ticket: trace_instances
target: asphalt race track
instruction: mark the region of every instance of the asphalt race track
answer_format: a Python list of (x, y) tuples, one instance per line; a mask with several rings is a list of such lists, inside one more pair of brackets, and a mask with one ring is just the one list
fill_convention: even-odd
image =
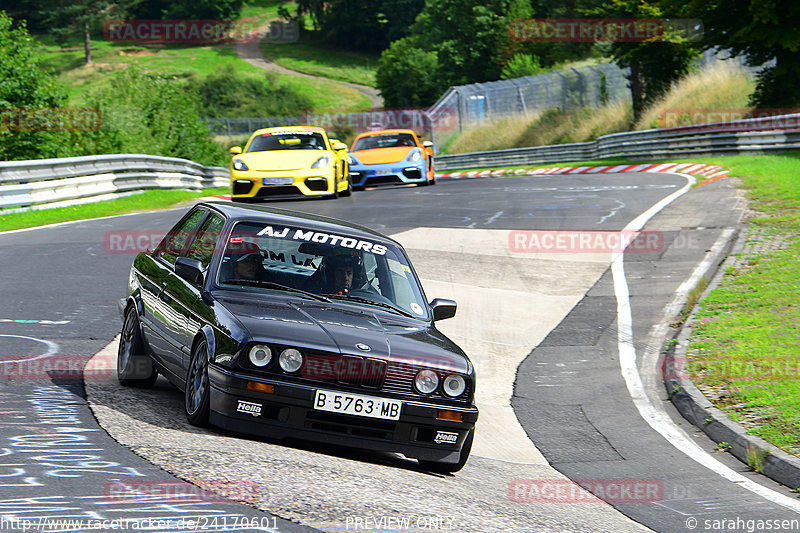
[[(441, 181), (434, 188), (400, 187), (363, 191), (339, 200), (278, 202), (278, 206), (347, 219), (395, 236), (408, 250), (429, 298), (450, 297), (459, 301), (458, 315), (438, 326), (465, 349), (477, 366), (480, 416), (472, 458), (461, 472), (446, 476), (427, 473), (402, 456), (252, 438), (188, 426), (182, 411), (182, 395), (161, 377), (152, 391), (120, 388), (112, 371), (121, 321), (115, 303), (122, 296), (136, 246), (147, 245), (169, 229), (184, 210), (137, 214), (0, 234), (0, 393), (3, 415), (0, 424), (0, 531), (89, 531), (89, 520), (108, 520), (106, 530), (209, 531), (488, 531), (747, 531), (752, 523), (800, 520), (795, 494), (752, 473), (679, 417), (667, 400), (656, 363), (674, 295), (700, 264), (721, 253), (740, 220), (734, 189), (726, 179), (688, 191), (686, 178), (675, 174), (545, 176)], [(646, 223), (646, 232), (624, 256), (582, 245), (575, 232), (628, 231)], [(46, 520), (83, 520), (82, 525), (45, 529)], [(56, 357), (67, 362), (67, 372), (45, 365)], [(575, 488), (567, 479), (574, 479), (609, 504)], [(163, 497), (153, 497), (153, 487), (165, 488)], [(219, 498), (218, 491), (244, 503)], [(91, 357), (83, 380), (80, 371)]]

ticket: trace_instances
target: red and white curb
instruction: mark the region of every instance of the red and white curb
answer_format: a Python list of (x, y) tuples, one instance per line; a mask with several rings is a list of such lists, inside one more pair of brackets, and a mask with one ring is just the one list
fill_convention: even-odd
[[(729, 171), (717, 165), (682, 163), (660, 163), (653, 164), (604, 166), (558, 167), (519, 169), (501, 169), (446, 173), (436, 173), (436, 179), (462, 179), (507, 176), (511, 175), (520, 176), (531, 176), (552, 175), (639, 172), (681, 172), (705, 177), (700, 185), (704, 185), (728, 176)], [(230, 201), (230, 195), (219, 195), (211, 197), (203, 198), (201, 200), (215, 200)]]
[(456, 179), (505, 176), (510, 175), (523, 176), (546, 175), (581, 174), (637, 172), (681, 172), (702, 176), (706, 178), (701, 185), (727, 177), (729, 170), (723, 170), (721, 166), (715, 165), (684, 163), (661, 163), (657, 164), (643, 164), (633, 165), (561, 167), (518, 169), (502, 169), (446, 173), (437, 174), (436, 178)]

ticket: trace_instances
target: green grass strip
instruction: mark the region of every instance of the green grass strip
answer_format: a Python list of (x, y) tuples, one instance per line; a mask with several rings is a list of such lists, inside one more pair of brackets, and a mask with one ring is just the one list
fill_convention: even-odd
[(202, 191), (176, 190), (151, 190), (113, 200), (73, 206), (5, 214), (0, 209), (0, 231), (6, 231), (39, 226), (69, 221), (97, 218), (135, 212), (147, 211), (170, 208), (193, 199), (213, 195), (227, 194), (231, 191), (227, 187), (206, 189)]

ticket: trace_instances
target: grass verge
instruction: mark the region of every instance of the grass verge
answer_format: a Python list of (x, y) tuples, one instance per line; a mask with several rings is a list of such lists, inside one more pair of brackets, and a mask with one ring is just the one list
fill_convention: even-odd
[(726, 158), (712, 158), (704, 162), (722, 164), (742, 180), (755, 215), (750, 220), (764, 242), (750, 244), (764, 244), (779, 238), (786, 247), (740, 257), (735, 266), (727, 269), (718, 286), (701, 301), (692, 329), (687, 357), (687, 367), (693, 380), (713, 403), (746, 428), (748, 433), (759, 436), (790, 453), (800, 454), (800, 294), (800, 241), (794, 237), (800, 233), (800, 185), (796, 178), (800, 171), (800, 154), (766, 156), (738, 156)]
[(285, 68), (311, 75), (375, 87), (375, 71), (377, 70), (378, 56), (332, 49), (327, 45), (321, 42), (312, 35), (305, 34), (298, 42), (286, 43), (272, 43), (267, 40), (261, 41), (260, 46), (263, 55), (268, 59)]
[[(102, 40), (91, 40), (93, 64), (84, 65), (83, 46), (58, 47), (46, 36), (36, 36), (46, 44), (47, 57), (42, 66), (54, 69), (61, 84), (67, 88), (70, 105), (77, 106), (85, 105), (87, 94), (93, 89), (108, 83), (108, 74), (114, 70), (123, 69), (135, 63), (145, 70), (187, 78), (194, 76), (205, 76), (217, 72), (227, 65), (232, 65), (238, 73), (253, 77), (264, 77), (265, 71), (245, 61), (238, 56), (234, 44), (205, 45), (116, 43)], [(369, 109), (371, 104), (368, 98), (352, 88), (328, 79), (312, 79), (274, 72), (275, 82), (287, 85), (298, 92), (307, 95), (314, 103), (314, 111), (340, 110), (360, 111)]]
[(114, 200), (82, 205), (5, 214), (0, 209), (0, 231), (6, 231), (33, 227), (63, 222), (96, 218), (136, 212), (155, 210), (173, 207), (189, 200), (206, 196), (225, 194), (229, 192), (229, 188), (213, 188), (200, 191), (176, 190), (152, 190)]

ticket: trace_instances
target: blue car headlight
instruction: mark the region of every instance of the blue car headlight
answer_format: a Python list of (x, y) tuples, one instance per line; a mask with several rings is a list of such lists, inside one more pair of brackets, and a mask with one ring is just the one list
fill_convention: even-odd
[(322, 156), (316, 160), (311, 166), (310, 168), (315, 169), (324, 168), (328, 166), (330, 160), (328, 156)]
[(234, 170), (241, 171), (248, 171), (249, 167), (240, 159), (236, 158), (234, 158), (232, 162), (232, 167), (233, 165)]
[(361, 163), (353, 154), (349, 154), (349, 163), (352, 165), (361, 165)]
[(406, 160), (410, 162), (418, 162), (422, 160), (422, 153), (420, 149), (416, 148), (407, 156)]

